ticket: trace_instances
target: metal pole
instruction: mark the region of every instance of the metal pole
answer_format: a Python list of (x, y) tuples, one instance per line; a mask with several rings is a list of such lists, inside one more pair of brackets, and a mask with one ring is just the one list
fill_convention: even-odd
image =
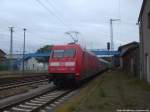
[(25, 53), (25, 35), (26, 37), (25, 32), (26, 34), (26, 29), (24, 27), (23, 32), (24, 30), (24, 37), (23, 50), (23, 58), (22, 62), (23, 60), (22, 65), (22, 69), (24, 75), (24, 65)]
[(110, 19), (110, 31), (111, 43), (111, 51), (114, 51), (114, 43), (113, 30), (113, 21), (119, 21), (121, 19)]
[(13, 28), (15, 27), (9, 27), (10, 29), (10, 54), (9, 58), (10, 58), (9, 62), (10, 66), (10, 71), (14, 70), (13, 69), (13, 31), (14, 33)]
[(111, 51), (115, 50), (114, 49), (113, 34), (113, 28), (112, 21), (114, 20), (110, 19), (110, 30), (111, 42)]

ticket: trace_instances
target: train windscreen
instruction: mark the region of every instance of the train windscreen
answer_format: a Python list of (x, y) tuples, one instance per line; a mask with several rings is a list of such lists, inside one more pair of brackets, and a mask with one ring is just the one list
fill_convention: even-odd
[(63, 58), (64, 54), (64, 50), (54, 50), (53, 53), (53, 58)]
[(65, 50), (54, 50), (53, 53), (53, 58), (57, 58), (70, 57), (74, 57), (75, 53), (75, 49), (67, 49)]
[(67, 49), (66, 51), (65, 49), (64, 56), (65, 57), (74, 57), (75, 53), (75, 49)]

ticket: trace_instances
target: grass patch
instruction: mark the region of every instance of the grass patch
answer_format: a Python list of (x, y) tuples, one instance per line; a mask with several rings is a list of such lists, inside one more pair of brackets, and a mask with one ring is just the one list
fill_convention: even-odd
[(150, 102), (149, 104), (150, 98), (150, 94), (149, 96), (150, 90), (150, 85), (142, 81), (140, 81), (120, 71), (115, 71), (111, 72), (107, 72), (102, 75), (103, 76), (98, 76), (95, 80), (91, 81), (87, 86), (81, 89), (77, 95), (73, 96), (73, 98), (62, 105), (61, 105), (54, 111), (57, 112), (104, 112), (112, 112), (117, 110), (118, 109), (146, 109), (150, 108)]
[(102, 89), (101, 86), (97, 91), (99, 95), (100, 93), (100, 97), (106, 97), (106, 92), (105, 94), (103, 87)]

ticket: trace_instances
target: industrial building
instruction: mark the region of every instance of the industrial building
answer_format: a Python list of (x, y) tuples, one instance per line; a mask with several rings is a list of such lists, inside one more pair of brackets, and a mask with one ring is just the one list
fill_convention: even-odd
[(118, 51), (120, 52), (120, 66), (122, 70), (128, 73), (130, 73), (135, 76), (137, 77), (141, 77), (139, 75), (139, 70), (140, 72), (139, 67), (140, 69), (139, 62), (139, 43), (137, 42), (133, 42), (126, 44), (119, 47)]
[(2, 50), (0, 48), (0, 63), (4, 61), (6, 59), (5, 55), (6, 57), (6, 53)]
[(139, 25), (140, 35), (140, 78), (143, 79), (148, 80), (146, 81), (150, 82), (150, 0), (143, 0), (143, 2), (140, 13), (138, 21)]

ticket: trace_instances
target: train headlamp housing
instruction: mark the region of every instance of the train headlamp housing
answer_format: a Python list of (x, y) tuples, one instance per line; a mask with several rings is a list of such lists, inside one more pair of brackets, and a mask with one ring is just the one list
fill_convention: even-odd
[(73, 61), (69, 62), (51, 62), (50, 61), (49, 66), (55, 67), (60, 66), (70, 67), (74, 67), (75, 66), (75, 62), (71, 62)]
[(69, 67), (74, 66), (75, 66), (75, 62), (65, 62), (65, 66)]
[(56, 67), (54, 66), (60, 66), (60, 63), (58, 62), (52, 62), (48, 65)]

